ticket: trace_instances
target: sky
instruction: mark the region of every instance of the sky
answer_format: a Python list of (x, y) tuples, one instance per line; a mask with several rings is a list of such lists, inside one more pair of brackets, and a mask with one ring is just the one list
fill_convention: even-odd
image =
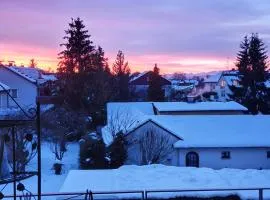
[(68, 29), (68, 24), (72, 18), (80, 17), (84, 22), (95, 45), (100, 45), (109, 59), (109, 63), (113, 63), (118, 50), (123, 51), (132, 71), (143, 71), (152, 69), (156, 62), (163, 73), (185, 72), (190, 73), (228, 69), (234, 67), (236, 56), (239, 49), (239, 45), (245, 35), (257, 32), (268, 47), (270, 42), (270, 4), (269, 0), (139, 0), (30, 0), (0, 0), (0, 60), (5, 62), (13, 60), (18, 65), (28, 65), (30, 59), (34, 58), (40, 67), (56, 69), (58, 61), (57, 55), (61, 50), (59, 44), (63, 43), (64, 30)]

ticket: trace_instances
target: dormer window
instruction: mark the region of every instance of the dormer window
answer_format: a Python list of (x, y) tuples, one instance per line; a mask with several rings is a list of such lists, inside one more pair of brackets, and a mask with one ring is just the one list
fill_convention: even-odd
[(221, 86), (223, 89), (226, 85), (226, 84), (225, 80), (222, 80), (221, 82)]

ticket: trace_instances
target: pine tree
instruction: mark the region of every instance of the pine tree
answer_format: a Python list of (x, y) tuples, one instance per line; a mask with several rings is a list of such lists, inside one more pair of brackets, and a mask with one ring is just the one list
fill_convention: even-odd
[(268, 79), (267, 66), (267, 52), (263, 41), (259, 38), (257, 34), (252, 34), (250, 38), (246, 36), (240, 46), (241, 50), (238, 52), (236, 67), (237, 66), (239, 73), (239, 86), (231, 86), (232, 93), (231, 98), (242, 104), (248, 108), (251, 113), (255, 114), (259, 112), (265, 112), (266, 107), (267, 103), (267, 94), (268, 92), (264, 82)]
[(98, 47), (93, 57), (94, 58), (93, 60), (94, 72), (92, 75), (89, 91), (92, 94), (90, 98), (91, 104), (90, 112), (91, 110), (93, 117), (93, 125), (102, 125), (105, 121), (105, 113), (104, 109), (106, 102), (108, 102), (112, 95), (112, 75), (108, 64), (108, 60), (105, 56), (105, 54), (102, 48)]
[(129, 63), (125, 61), (124, 53), (122, 51), (118, 51), (118, 53), (115, 61), (113, 65), (113, 73), (115, 77), (116, 85), (115, 91), (116, 93), (116, 100), (121, 101), (128, 101), (129, 99), (129, 81), (130, 69), (128, 64)]
[(60, 84), (61, 91), (63, 91), (63, 95), (66, 103), (74, 109), (82, 109), (87, 105), (89, 96), (86, 85), (88, 80), (88, 76), (93, 70), (92, 57), (95, 49), (90, 40), (90, 35), (88, 35), (88, 31), (86, 30), (82, 20), (79, 18), (75, 19), (72, 19), (71, 23), (69, 23), (69, 29), (65, 31), (66, 35), (62, 38), (68, 42), (60, 45), (66, 49), (59, 53), (59, 59), (60, 59), (58, 71), (59, 72)]
[(148, 101), (163, 101), (165, 100), (165, 96), (164, 91), (162, 88), (161, 77), (160, 79), (159, 71), (159, 67), (158, 69), (157, 65), (156, 63), (152, 73), (150, 75), (149, 79), (148, 96)]

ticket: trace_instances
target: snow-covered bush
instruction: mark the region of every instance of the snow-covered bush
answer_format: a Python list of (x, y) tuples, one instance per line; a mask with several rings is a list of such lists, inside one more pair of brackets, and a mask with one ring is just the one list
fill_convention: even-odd
[(106, 148), (102, 138), (95, 133), (90, 133), (86, 135), (79, 141), (80, 143), (80, 149), (79, 160), (80, 168), (83, 169), (100, 169), (107, 168), (108, 166), (108, 160), (106, 156)]

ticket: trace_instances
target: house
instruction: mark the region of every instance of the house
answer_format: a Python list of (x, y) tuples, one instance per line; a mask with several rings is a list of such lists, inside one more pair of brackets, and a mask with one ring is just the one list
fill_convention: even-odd
[[(150, 77), (153, 72), (151, 71), (147, 71), (142, 73), (134, 77), (133, 76), (129, 82), (129, 84), (130, 90), (136, 94), (134, 95), (138, 98), (136, 100), (142, 101), (147, 99), (147, 89), (148, 91)], [(159, 76), (161, 84), (165, 94), (165, 97), (168, 98), (170, 94), (171, 86), (171, 82), (161, 76)]]
[[(270, 134), (268, 133), (270, 129), (270, 117), (266, 115), (241, 115), (237, 114), (223, 115), (185, 115), (180, 113), (176, 115), (163, 114), (161, 113), (157, 114), (153, 105), (160, 109), (163, 103), (151, 102), (136, 102), (131, 103), (110, 103), (107, 105), (108, 111), (108, 123), (102, 130), (102, 135), (105, 143), (109, 145), (112, 140), (112, 129), (116, 135), (118, 131), (123, 131), (129, 144), (128, 149), (128, 158), (125, 164), (144, 164), (145, 156), (145, 152), (154, 149), (150, 144), (150, 149), (145, 149), (144, 144), (148, 142), (147, 132), (153, 133), (155, 142), (160, 139), (167, 141), (168, 145), (172, 149), (159, 162), (163, 164), (177, 166), (200, 167), (208, 167), (216, 169), (226, 168), (238, 168), (245, 169), (249, 168), (260, 169), (270, 168)], [(207, 102), (210, 109), (213, 102)], [(227, 102), (219, 102), (225, 105)], [(172, 104), (171, 108), (175, 107)]]
[(56, 77), (52, 75), (47, 75), (41, 70), (37, 68), (22, 67), (12, 66), (8, 66), (0, 65), (0, 80), (1, 82), (9, 87), (10, 94), (12, 98), (8, 98), (7, 103), (8, 107), (18, 107), (12, 99), (13, 98), (22, 106), (25, 107), (34, 107), (36, 104), (36, 97), (38, 96), (39, 92), (41, 89), (43, 84), (47, 82), (47, 81), (56, 80)]
[(209, 96), (208, 100), (218, 100), (218, 98), (216, 94), (216, 92), (220, 78), (222, 74), (222, 72), (217, 72), (217, 73), (210, 75), (209, 75), (204, 79), (202, 84), (199, 84), (195, 87), (193, 89), (188, 95), (187, 97), (190, 102), (194, 101), (194, 100), (199, 98), (202, 99), (207, 98), (203, 95), (208, 94), (209, 94)]

